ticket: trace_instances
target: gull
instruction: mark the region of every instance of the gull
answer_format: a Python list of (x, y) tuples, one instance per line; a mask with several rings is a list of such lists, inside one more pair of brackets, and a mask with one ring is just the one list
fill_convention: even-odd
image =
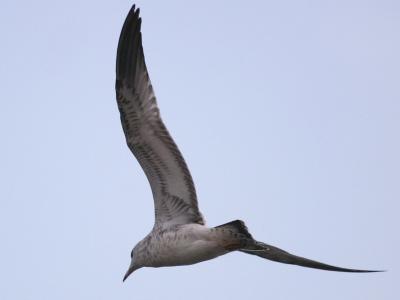
[(194, 184), (185, 160), (161, 119), (154, 92), (146, 66), (142, 45), (141, 22), (138, 9), (133, 5), (126, 18), (120, 35), (117, 53), (116, 70), (116, 95), (121, 121), (127, 144), (141, 166), (150, 184), (154, 200), (155, 216), (155, 222), (152, 231), (134, 247), (131, 253), (131, 263), (123, 279), (124, 282), (135, 270), (144, 267), (159, 267), (189, 265), (212, 259), (234, 251), (238, 251), (281, 263), (297, 265), (305, 267), (332, 271), (349, 272), (377, 272), (379, 271), (351, 269), (333, 266), (291, 254), (283, 250), (256, 240), (249, 232), (244, 222), (239, 219), (216, 227), (207, 227), (199, 208)]

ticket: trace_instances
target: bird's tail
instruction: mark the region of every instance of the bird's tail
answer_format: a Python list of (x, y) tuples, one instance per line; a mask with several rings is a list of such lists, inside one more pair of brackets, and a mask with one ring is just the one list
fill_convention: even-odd
[(233, 233), (234, 238), (237, 242), (232, 243), (232, 245), (228, 245), (227, 248), (232, 251), (238, 250), (245, 253), (258, 256), (270, 260), (282, 263), (297, 265), (304, 267), (312, 268), (331, 271), (360, 273), (375, 272), (380, 272), (382, 271), (351, 269), (334, 266), (316, 261), (294, 255), (274, 246), (269, 245), (255, 240), (249, 232), (244, 222), (240, 220), (236, 220), (216, 227), (214, 228), (226, 230)]
[(346, 272), (360, 273), (377, 272), (381, 272), (383, 271), (353, 269), (338, 267), (319, 262), (298, 256), (289, 253), (279, 248), (254, 240), (253, 244), (248, 246), (244, 249), (240, 249), (239, 251), (249, 254), (254, 255), (270, 260), (282, 263), (289, 264), (298, 265), (304, 267), (312, 268), (331, 271)]

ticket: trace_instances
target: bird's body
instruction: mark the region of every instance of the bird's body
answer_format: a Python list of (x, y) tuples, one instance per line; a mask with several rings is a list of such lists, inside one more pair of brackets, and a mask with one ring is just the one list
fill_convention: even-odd
[(197, 224), (185, 224), (166, 229), (155, 229), (135, 247), (134, 252), (138, 253), (140, 257), (135, 257), (135, 260), (141, 260), (143, 265), (147, 267), (158, 267), (169, 266), (188, 265), (211, 259), (227, 253), (231, 251), (229, 247), (231, 245), (240, 244), (240, 239), (234, 237), (232, 233), (218, 228), (209, 228), (203, 225)]
[(215, 227), (207, 227), (198, 206), (195, 188), (191, 175), (183, 157), (162, 121), (146, 66), (143, 52), (141, 30), (141, 20), (139, 16), (139, 10), (133, 6), (126, 19), (120, 35), (117, 55), (116, 86), (117, 100), (123, 128), (128, 146), (137, 159), (144, 171), (149, 181), (153, 194), (155, 210), (155, 224), (152, 231), (132, 249), (130, 267), (125, 275), (124, 280), (134, 271), (142, 267), (156, 267), (188, 265), (215, 258), (233, 251), (239, 251), (279, 262), (326, 270), (348, 272), (374, 272), (370, 271), (342, 268), (333, 266), (296, 256), (276, 247), (265, 244), (254, 239), (243, 222), (238, 220)]

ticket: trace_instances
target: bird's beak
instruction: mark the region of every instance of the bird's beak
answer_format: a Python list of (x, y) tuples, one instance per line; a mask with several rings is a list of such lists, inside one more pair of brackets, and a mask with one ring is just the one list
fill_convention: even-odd
[(123, 281), (124, 282), (130, 275), (131, 274), (138, 268), (132, 267), (130, 267), (124, 276)]

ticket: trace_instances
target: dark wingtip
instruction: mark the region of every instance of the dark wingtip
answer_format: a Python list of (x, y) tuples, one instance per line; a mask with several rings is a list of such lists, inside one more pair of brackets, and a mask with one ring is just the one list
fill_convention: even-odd
[(125, 19), (120, 35), (118, 45), (117, 53), (116, 70), (117, 80), (121, 79), (123, 78), (133, 83), (135, 76), (136, 65), (141, 63), (144, 60), (142, 52), (141, 39), (141, 18), (139, 17), (140, 9), (133, 5)]
[(136, 4), (133, 4), (128, 14), (128, 15), (135, 11), (136, 8)]

